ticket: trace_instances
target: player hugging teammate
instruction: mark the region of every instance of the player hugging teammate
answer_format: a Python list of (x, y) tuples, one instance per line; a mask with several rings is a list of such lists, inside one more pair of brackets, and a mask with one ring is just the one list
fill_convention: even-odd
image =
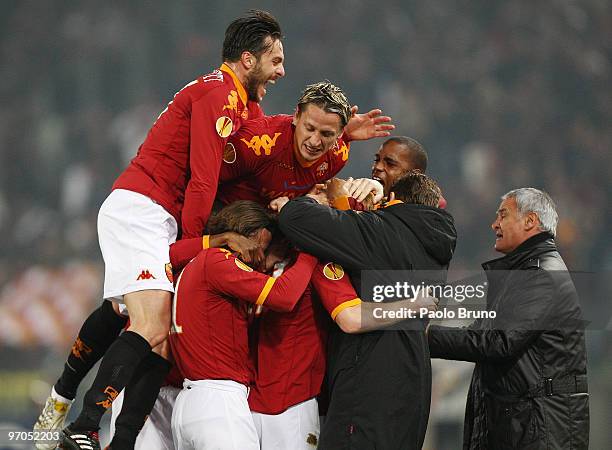
[[(294, 115), (264, 116), (259, 104), (266, 93), (266, 86), (284, 76), (282, 34), (277, 20), (267, 12), (254, 10), (230, 23), (225, 33), (222, 67), (194, 80), (178, 92), (156, 120), (131, 163), (115, 182), (99, 213), (98, 232), (105, 265), (104, 302), (85, 320), (63, 370), (36, 424), (35, 430), (62, 430), (59, 446), (65, 449), (99, 449), (98, 429), (103, 414), (114, 405), (112, 449), (137, 448), (314, 448), (319, 434), (317, 396), (320, 392), (325, 368), (325, 343), (329, 318), (321, 313), (325, 306), (334, 318), (340, 305), (318, 301), (309, 282), (318, 259), (292, 249), (279, 233), (272, 213), (277, 197), (293, 198), (315, 190), (321, 196), (321, 184), (335, 176), (347, 163), (351, 141), (387, 136), (393, 127), (379, 109), (358, 115), (340, 88), (327, 81), (307, 86), (300, 98)], [(349, 180), (342, 187), (353, 202), (379, 202), (383, 196), (383, 184), (371, 179)], [(101, 364), (76, 419), (68, 427), (63, 424), (81, 380), (99, 359)], [(214, 198), (226, 206), (208, 221)], [(36, 443), (38, 449), (54, 448), (55, 443), (41, 441)]]

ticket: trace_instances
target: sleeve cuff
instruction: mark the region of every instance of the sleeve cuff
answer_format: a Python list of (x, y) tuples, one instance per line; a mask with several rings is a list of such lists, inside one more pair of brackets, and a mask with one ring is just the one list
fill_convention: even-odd
[(202, 248), (205, 249), (209, 249), (210, 247), (210, 235), (204, 235), (202, 239)]
[(334, 321), (336, 317), (337, 317), (337, 315), (345, 309), (351, 307), (359, 305), (363, 302), (360, 298), (354, 298), (356, 299), (349, 300), (344, 302), (339, 305), (331, 312), (331, 316)]

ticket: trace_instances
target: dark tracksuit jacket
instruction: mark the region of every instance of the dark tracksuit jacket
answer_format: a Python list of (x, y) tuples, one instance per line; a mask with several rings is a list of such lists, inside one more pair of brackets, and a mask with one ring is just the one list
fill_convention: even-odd
[[(422, 447), (428, 421), (431, 391), (431, 369), (429, 352), (423, 323), (418, 323), (409, 330), (385, 330), (353, 335), (345, 334), (337, 326), (332, 330), (328, 347), (327, 383), (330, 390), (330, 403), (326, 420), (322, 427), (319, 446), (319, 450), (364, 449), (418, 449)], [(420, 205), (399, 203), (374, 212), (339, 211), (320, 205), (307, 196), (286, 203), (279, 216), (280, 229), (299, 248), (323, 259), (337, 262), (347, 270), (360, 297), (366, 302), (369, 294), (361, 291), (361, 276), (363, 270), (370, 270), (383, 276), (383, 271), (396, 270), (423, 270), (440, 271), (445, 275), (456, 244), (456, 233), (452, 216), (444, 210)]]

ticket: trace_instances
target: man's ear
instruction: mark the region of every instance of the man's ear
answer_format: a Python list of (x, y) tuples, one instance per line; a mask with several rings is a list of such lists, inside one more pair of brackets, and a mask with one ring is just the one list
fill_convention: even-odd
[(240, 61), (245, 70), (249, 70), (253, 67), (254, 67), (257, 61), (256, 57), (250, 52), (248, 51), (244, 51), (241, 55)]
[(534, 227), (538, 227), (540, 224), (539, 218), (535, 212), (529, 212), (525, 215), (524, 222), (524, 230), (527, 231), (531, 231)]
[(300, 114), (300, 111), (298, 107), (296, 106), (293, 117), (292, 122), (292, 123), (295, 127), (297, 124), (298, 119)]

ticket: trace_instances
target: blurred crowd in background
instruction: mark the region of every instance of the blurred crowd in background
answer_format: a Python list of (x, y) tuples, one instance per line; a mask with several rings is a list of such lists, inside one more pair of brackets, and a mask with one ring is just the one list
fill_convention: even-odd
[[(52, 381), (84, 316), (100, 301), (102, 271), (96, 231), (96, 215), (115, 178), (135, 154), (149, 127), (175, 92), (190, 81), (218, 66), (224, 29), (231, 20), (252, 6), (272, 11), (283, 25), (287, 76), (270, 89), (262, 105), (268, 114), (292, 113), (302, 87), (325, 78), (341, 86), (362, 112), (378, 106), (395, 120), (396, 132), (418, 139), (430, 153), (429, 173), (438, 180), (457, 223), (459, 239), (453, 268), (477, 270), (481, 262), (494, 257), (491, 225), (500, 195), (515, 187), (531, 186), (547, 190), (557, 202), (560, 215), (558, 243), (570, 269), (603, 273), (612, 270), (610, 194), (612, 187), (612, 4), (605, 0), (563, 0), (381, 1), (240, 2), (187, 0), (176, 2), (67, 0), (56, 2), (3, 0), (0, 15), (0, 351), (0, 380), (25, 379)], [(438, 362), (433, 416), (442, 429), (430, 448), (445, 448), (444, 437), (460, 432), (465, 394), (456, 386), (463, 386), (472, 366)], [(610, 397), (610, 331), (595, 334), (590, 343), (590, 368)], [(354, 144), (345, 176), (367, 176), (380, 140)], [(16, 414), (0, 407), (0, 416), (24, 422), (37, 415), (36, 396), (26, 384), (23, 391), (33, 399)], [(437, 398), (446, 394), (456, 407), (438, 408)], [(611, 430), (597, 428), (601, 419), (592, 420), (598, 438)], [(17, 395), (15, 390), (0, 395), (0, 400)], [(611, 416), (609, 401), (602, 414)]]

